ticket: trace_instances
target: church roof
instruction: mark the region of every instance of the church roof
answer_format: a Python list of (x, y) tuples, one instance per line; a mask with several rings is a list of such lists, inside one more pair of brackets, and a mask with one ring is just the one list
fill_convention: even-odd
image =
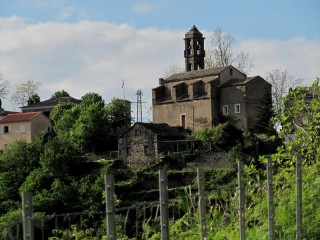
[(164, 82), (170, 82), (177, 81), (194, 79), (204, 77), (216, 75), (218, 75), (225, 69), (229, 67), (230, 66), (225, 66), (221, 67), (217, 67), (208, 69), (204, 69), (191, 71), (180, 73), (174, 74), (164, 80)]
[(225, 83), (219, 86), (219, 87), (223, 88), (221, 87), (227, 87), (236, 86), (245, 85), (253, 80), (257, 79), (261, 79), (265, 81), (264, 79), (259, 76), (254, 76), (250, 77), (247, 77), (247, 78), (243, 80), (244, 79), (232, 79)]
[(194, 36), (198, 36), (202, 37), (202, 33), (199, 31), (195, 25), (193, 25), (189, 32), (188, 32), (184, 35), (187, 37)]

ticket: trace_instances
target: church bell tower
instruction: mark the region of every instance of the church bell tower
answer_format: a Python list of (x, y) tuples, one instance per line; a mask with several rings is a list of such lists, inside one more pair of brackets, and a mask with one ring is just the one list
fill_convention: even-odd
[(184, 55), (185, 59), (185, 68), (186, 72), (195, 70), (204, 69), (204, 59), (205, 55), (204, 44), (204, 38), (201, 32), (197, 29), (195, 25), (194, 24), (190, 31), (185, 34), (185, 39), (184, 37), (185, 45)]

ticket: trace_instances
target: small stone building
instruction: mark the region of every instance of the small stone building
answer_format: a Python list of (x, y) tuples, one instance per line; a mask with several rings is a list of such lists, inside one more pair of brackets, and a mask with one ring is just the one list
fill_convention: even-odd
[(166, 123), (172, 126), (180, 126), (195, 132), (205, 127), (210, 127), (228, 119), (235, 126), (240, 129), (250, 129), (254, 127), (256, 123), (260, 104), (265, 97), (269, 96), (271, 102), (271, 85), (260, 76), (248, 77), (243, 73), (231, 65), (207, 69), (204, 69), (204, 60), (205, 56), (203, 36), (194, 25), (191, 30), (185, 34), (185, 48), (184, 52), (185, 62), (185, 72), (174, 74), (165, 79), (159, 79), (159, 87), (152, 89), (153, 119), (153, 123)]
[(151, 161), (165, 155), (169, 152), (173, 152), (183, 150), (182, 145), (178, 145), (177, 141), (185, 140), (190, 133), (190, 132), (180, 127), (171, 127), (167, 124), (163, 123), (159, 124), (137, 122), (119, 137), (118, 143), (119, 159), (123, 160), (126, 165), (130, 167), (144, 167), (150, 164)]

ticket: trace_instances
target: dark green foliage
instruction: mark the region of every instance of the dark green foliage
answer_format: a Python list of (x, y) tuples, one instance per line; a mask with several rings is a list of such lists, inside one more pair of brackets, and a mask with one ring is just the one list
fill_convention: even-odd
[(124, 101), (119, 99), (113, 99), (106, 107), (104, 101), (101, 96), (95, 93), (87, 93), (82, 98), (82, 102), (78, 105), (74, 105), (70, 103), (65, 104), (61, 104), (55, 107), (50, 116), (54, 124), (54, 130), (59, 138), (64, 141), (69, 141), (74, 147), (82, 152), (102, 152), (112, 150), (117, 150), (117, 137), (120, 130), (129, 126), (130, 124), (130, 112), (128, 112), (129, 108), (126, 106)]
[(260, 103), (257, 117), (257, 121), (255, 126), (253, 130), (253, 132), (258, 133), (264, 133), (268, 135), (269, 136), (275, 135), (276, 133), (274, 126), (273, 119), (275, 116), (274, 109), (273, 111), (272, 99), (269, 93), (266, 93), (263, 97)]
[(206, 169), (205, 172), (205, 178), (206, 180), (205, 185), (205, 189), (208, 191), (213, 191), (217, 193), (221, 193), (222, 191), (229, 192), (227, 191), (232, 191), (236, 188), (237, 184), (235, 180), (237, 176), (237, 169), (235, 166), (234, 168), (216, 169)]
[(121, 99), (119, 99), (113, 98), (112, 101), (105, 106), (105, 112), (108, 125), (111, 130), (111, 135), (117, 137), (121, 132), (129, 127), (130, 127), (131, 121), (130, 103), (127, 102)]
[(279, 133), (279, 136), (286, 140), (285, 150), (286, 156), (283, 154), (283, 158), (290, 158), (287, 156), (298, 154), (303, 156), (309, 164), (319, 162), (320, 150), (320, 92), (319, 83), (320, 79), (319, 78), (313, 83), (312, 87), (300, 87), (294, 90), (290, 91), (288, 98), (286, 100), (286, 106), (283, 112), (279, 116), (279, 124), (283, 127)]
[[(68, 103), (60, 103), (53, 108), (50, 114), (50, 119), (52, 120), (53, 124), (55, 124), (62, 118), (69, 115), (74, 115), (72, 116), (77, 117), (78, 110), (77, 112), (75, 107), (74, 109), (75, 113), (72, 114), (67, 111), (71, 111), (72, 108), (76, 106), (74, 103), (66, 102)], [(67, 127), (65, 127), (65, 129), (70, 129)], [(58, 129), (59, 128), (56, 128), (56, 132)]]
[(7, 146), (0, 155), (0, 212), (2, 213), (16, 206), (15, 201), (20, 201), (20, 196), (19, 189), (21, 185), (32, 170), (39, 167), (39, 159), (42, 148), (41, 144), (42, 142), (43, 136), (41, 135), (38, 140), (35, 141), (31, 144), (27, 143), (24, 141), (17, 141)]
[(57, 91), (53, 94), (51, 98), (55, 98), (66, 97), (70, 97), (69, 93), (64, 90), (60, 90), (62, 91)]
[(223, 133), (220, 140), (217, 145), (219, 147), (223, 149), (230, 149), (235, 146), (239, 144), (243, 145), (243, 135), (242, 131), (238, 129), (234, 126), (228, 122), (224, 124), (223, 125)]
[(38, 94), (34, 94), (30, 96), (28, 100), (28, 105), (32, 105), (33, 104), (41, 102), (40, 101), (40, 96)]
[(72, 169), (85, 160), (80, 156), (80, 152), (78, 152), (69, 142), (61, 141), (58, 137), (54, 138), (45, 145), (44, 150), (40, 157), (40, 164), (43, 170), (54, 174), (55, 177), (63, 178), (71, 175)]
[[(20, 223), (22, 216), (22, 212), (20, 208), (16, 208), (16, 209), (11, 211), (6, 214), (1, 214), (0, 217), (0, 224), (1, 228), (0, 229), (0, 236), (6, 236), (7, 233), (14, 233), (15, 236), (16, 234), (16, 225), (9, 224), (12, 223)], [(23, 239), (22, 233), (21, 232), (19, 236), (18, 234), (18, 239)]]
[(238, 129), (228, 122), (221, 124), (219, 124), (210, 128), (206, 127), (201, 130), (197, 132), (193, 133), (193, 137), (197, 140), (201, 140), (204, 144), (208, 146), (208, 148), (219, 147), (223, 149), (229, 149), (240, 143), (241, 145), (243, 141), (242, 131)]

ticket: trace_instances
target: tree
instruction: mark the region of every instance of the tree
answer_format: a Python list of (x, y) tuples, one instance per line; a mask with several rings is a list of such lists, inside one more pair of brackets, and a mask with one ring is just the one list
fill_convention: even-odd
[(9, 85), (9, 81), (4, 78), (3, 74), (0, 73), (0, 98), (2, 98), (6, 97), (9, 91), (8, 90)]
[(274, 126), (272, 119), (273, 121), (274, 116), (275, 116), (272, 104), (272, 101), (269, 93), (266, 93), (263, 97), (260, 103), (257, 116), (257, 120), (256, 124), (254, 128), (254, 132), (259, 133), (264, 133), (270, 136), (274, 135), (276, 133), (273, 124)]
[(243, 142), (242, 131), (236, 128), (228, 122), (224, 123), (222, 123), (212, 127), (206, 127), (199, 131), (193, 133), (193, 137), (197, 140), (199, 140), (203, 142), (207, 147), (219, 147), (225, 149), (231, 148)]
[(60, 118), (64, 116), (64, 112), (67, 110), (69, 110), (75, 107), (76, 105), (75, 103), (67, 102), (63, 102), (65, 103), (60, 103), (54, 107), (50, 113), (50, 118), (53, 122), (54, 125)]
[(86, 152), (87, 151), (102, 151), (108, 148), (107, 141), (109, 137), (110, 129), (106, 116), (104, 101), (100, 95), (95, 93), (88, 93), (83, 96), (79, 105), (67, 104), (59, 105), (55, 107), (51, 115), (54, 125), (54, 130), (56, 133), (58, 138), (62, 141), (70, 142), (76, 149)]
[(293, 76), (289, 74), (288, 70), (285, 70), (275, 69), (271, 71), (266, 73), (266, 77), (265, 78), (272, 86), (272, 98), (275, 114), (277, 115), (281, 113), (283, 109), (283, 106), (284, 100), (290, 88), (295, 88), (301, 84), (302, 83), (302, 79), (294, 79), (294, 77)]
[(291, 91), (285, 101), (286, 102), (285, 107), (280, 113), (278, 119), (282, 127), (282, 128), (279, 134), (282, 138), (286, 140), (285, 147), (282, 151), (282, 158), (291, 158), (297, 154), (303, 157), (307, 162), (312, 163), (318, 162), (320, 158), (320, 89), (319, 84), (320, 80), (319, 78), (313, 83), (312, 87), (299, 87)]
[(39, 166), (39, 161), (40, 153), (43, 148), (43, 139), (44, 135), (40, 134), (32, 143), (28, 143), (23, 140), (19, 140), (12, 143), (7, 146), (0, 155), (0, 214), (13, 208), (18, 205), (16, 202), (21, 200), (19, 189), (21, 185), (25, 180), (31, 171)]
[(11, 97), (11, 99), (16, 105), (25, 106), (28, 102), (28, 101), (31, 97), (31, 96), (36, 94), (40, 85), (40, 83), (39, 82), (35, 82), (32, 80), (27, 80), (26, 82), (19, 84), (16, 85), (16, 87), (15, 91)]
[(83, 97), (82, 95), (80, 106), (81, 108), (85, 108), (93, 104), (96, 104), (98, 107), (103, 108), (105, 105), (105, 103), (101, 96), (102, 95), (96, 94), (98, 93), (88, 92), (90, 93), (86, 93)]
[(64, 90), (60, 90), (62, 91), (57, 91), (53, 94), (51, 98), (55, 98), (66, 97), (70, 97), (69, 93)]
[(131, 120), (130, 106), (127, 105), (131, 103), (129, 103), (122, 99), (114, 98), (113, 98), (111, 102), (106, 105), (105, 108), (107, 118), (110, 128), (115, 129), (119, 128), (119, 129), (123, 128), (127, 128), (129, 127), (131, 123), (132, 118)]
[(52, 119), (53, 123), (53, 127), (54, 131), (59, 139), (66, 142), (70, 141), (70, 137), (71, 131), (75, 124), (75, 122), (79, 117), (80, 112), (80, 108), (78, 106), (71, 103), (63, 103), (65, 104), (60, 104), (55, 107), (54, 108), (50, 115), (51, 120)]
[(233, 47), (235, 43), (235, 39), (231, 33), (224, 32), (219, 26), (214, 32), (211, 38), (211, 42), (212, 46), (207, 52), (205, 60), (206, 67), (210, 68), (224, 66), (233, 65), (241, 71), (245, 73), (249, 73), (252, 68), (254, 67), (249, 57), (249, 53), (242, 51), (235, 55), (233, 51), (234, 51)]
[(32, 105), (33, 104), (41, 102), (40, 101), (40, 96), (38, 94), (34, 94), (29, 98), (28, 103), (28, 105)]
[[(91, 169), (87, 172), (85, 168), (83, 168), (85, 159), (81, 155), (74, 147), (71, 142), (67, 142), (56, 137), (54, 137), (44, 145), (43, 150), (41, 153), (38, 168), (33, 169), (27, 177), (20, 188), (21, 192), (26, 191), (31, 191), (34, 195), (34, 206), (37, 211), (52, 212), (73, 211), (80, 209), (76, 208), (82, 205), (77, 196), (78, 187), (81, 184), (77, 184), (78, 179), (82, 177), (81, 175), (85, 173), (87, 174)], [(90, 189), (90, 183), (87, 188)]]

